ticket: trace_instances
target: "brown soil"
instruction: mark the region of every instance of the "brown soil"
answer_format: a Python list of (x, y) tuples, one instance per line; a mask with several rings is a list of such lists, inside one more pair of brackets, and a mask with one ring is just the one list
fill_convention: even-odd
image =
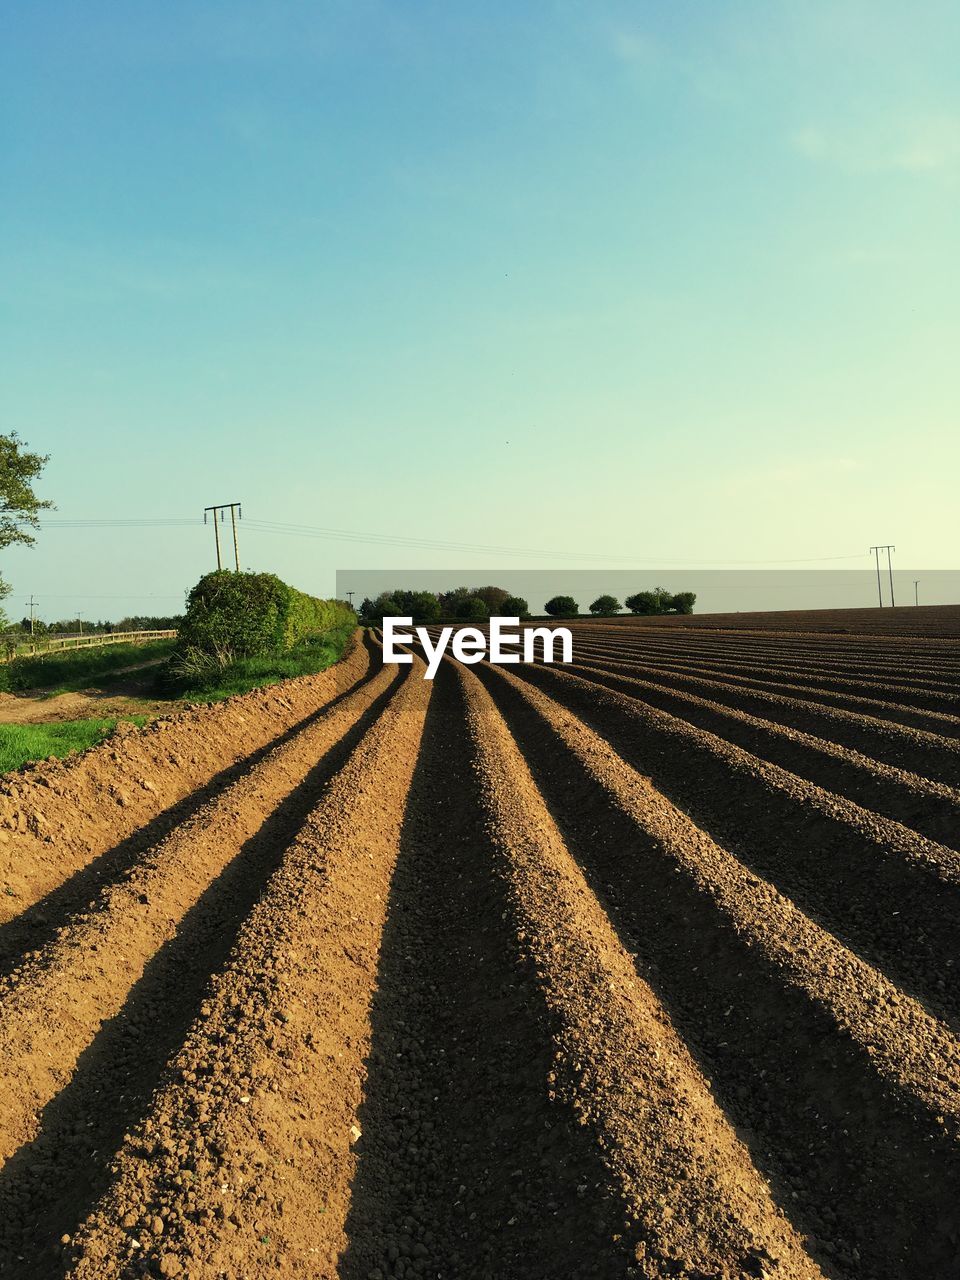
[(33, 695), (0, 694), (0, 724), (35, 724), (88, 719), (110, 719), (138, 715), (161, 715), (170, 713), (170, 702), (144, 697), (132, 689), (120, 690), (115, 687), (109, 690), (95, 690), (65, 693), (48, 697)]
[(39, 690), (16, 693), (0, 693), (0, 723), (19, 724), (49, 723), (90, 718), (104, 719), (135, 715), (163, 715), (171, 713), (171, 702), (151, 696), (152, 671), (159, 664), (153, 661), (136, 665), (99, 684), (95, 682), (82, 691), (70, 692), (50, 696)]
[(8, 915), (0, 933), (0, 1275), (26, 1280), (109, 1277), (544, 1280), (686, 1277), (690, 1280), (897, 1280), (960, 1275), (960, 936), (959, 645), (947, 640), (702, 631), (578, 623), (574, 667), (444, 667), (431, 684), (421, 666), (383, 668), (371, 639), (328, 672), (134, 729), (78, 758), (6, 777), (0, 787), (0, 873)]
[(960, 638), (960, 604), (947, 605), (805, 610), (787, 610), (707, 614), (701, 613), (685, 616), (638, 617), (623, 615), (607, 620), (603, 624), (689, 630), (705, 630), (840, 634)]

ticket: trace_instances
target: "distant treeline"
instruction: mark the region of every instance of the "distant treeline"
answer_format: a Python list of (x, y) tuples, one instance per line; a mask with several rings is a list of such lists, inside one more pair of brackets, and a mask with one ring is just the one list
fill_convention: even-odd
[[(501, 587), (486, 586), (478, 588), (461, 587), (444, 592), (413, 591), (399, 588), (381, 593), (375, 599), (365, 598), (360, 607), (360, 619), (368, 625), (380, 625), (384, 617), (411, 617), (417, 624), (445, 621), (483, 622), (492, 616), (530, 618), (529, 602)], [(636, 615), (693, 614), (696, 595), (691, 592), (674, 594), (659, 586), (652, 591), (642, 591), (627, 597), (624, 603), (628, 610)], [(579, 603), (571, 596), (558, 595), (547, 601), (544, 607), (546, 614), (555, 617), (575, 617), (580, 613)], [(594, 616), (612, 616), (621, 612), (625, 605), (611, 595), (601, 595), (588, 606)]]
[(485, 622), (491, 615), (529, 617), (529, 607), (527, 601), (499, 587), (487, 586), (478, 588), (459, 587), (449, 591), (437, 593), (399, 589), (383, 592), (374, 599), (365, 598), (359, 608), (362, 622), (377, 625), (387, 616), (412, 617), (416, 623), (427, 623), (444, 620)]
[[(173, 630), (178, 629), (183, 615), (159, 616), (142, 615), (121, 618), (118, 622), (107, 620), (95, 621), (78, 617), (62, 619), (47, 623), (35, 618), (33, 628), (34, 635), (59, 634), (103, 634), (128, 631)], [(30, 619), (25, 617), (19, 622), (10, 624), (5, 633), (31, 633)]]

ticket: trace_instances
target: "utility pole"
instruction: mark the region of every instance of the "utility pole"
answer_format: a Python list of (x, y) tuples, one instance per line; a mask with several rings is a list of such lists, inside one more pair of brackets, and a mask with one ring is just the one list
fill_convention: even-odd
[(879, 552), (881, 548), (878, 546), (872, 546), (869, 551), (874, 554), (875, 552), (879, 601), (879, 607), (883, 608), (882, 593), (882, 588), (880, 572)]
[(237, 529), (236, 524), (237, 518), (242, 518), (242, 511), (240, 502), (217, 504), (204, 509), (204, 523), (207, 523), (207, 513), (212, 511), (212, 516), (214, 528), (218, 571), (222, 571), (222, 562), (219, 529), (217, 524), (218, 512), (221, 522), (225, 518), (223, 513), (229, 509), (231, 514), (231, 518), (236, 571), (240, 572)]
[(236, 572), (240, 572), (238, 545), (237, 529), (236, 525), (238, 504), (231, 504), (230, 508), (232, 528), (233, 541), (235, 556), (235, 566)]
[(918, 590), (919, 580), (914, 580), (913, 584), (915, 588), (915, 604), (917, 607), (919, 603), (918, 596)]
[(889, 545), (886, 548), (887, 553), (891, 600), (891, 607), (894, 607), (895, 603), (894, 598), (894, 592), (892, 572), (892, 568), (891, 551), (895, 550), (895, 546)]
[(346, 591), (347, 598), (348, 596), (348, 601), (352, 609), (352, 602), (354, 591)]
[(880, 607), (883, 607), (880, 565), (880, 561), (879, 556), (881, 551), (886, 551), (887, 555), (891, 600), (891, 607), (894, 607), (894, 595), (892, 571), (891, 552), (895, 550), (894, 544), (881, 544), (880, 546), (870, 546), (870, 552), (875, 553), (876, 559), (878, 588)]
[(35, 633), (35, 624), (34, 611), (39, 602), (35, 601), (33, 593), (31, 593), (30, 601), (26, 602), (30, 610), (30, 631), (32, 637)]

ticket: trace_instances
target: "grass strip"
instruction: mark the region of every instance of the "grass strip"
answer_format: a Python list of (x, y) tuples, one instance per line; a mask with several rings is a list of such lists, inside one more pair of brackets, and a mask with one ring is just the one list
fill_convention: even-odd
[[(52, 756), (63, 757), (86, 749), (104, 740), (113, 730), (118, 722), (116, 718), (109, 718), (20, 725), (0, 724), (0, 774), (19, 769), (27, 762)], [(122, 717), (142, 726), (149, 717), (145, 716)]]
[(214, 702), (288, 679), (321, 672), (340, 660), (356, 627), (350, 624), (310, 638), (283, 654), (242, 659), (209, 674), (185, 675), (164, 690), (186, 701)]
[(159, 640), (140, 644), (117, 643), (109, 646), (72, 650), (19, 658), (0, 666), (0, 691), (15, 692), (36, 689), (55, 689), (59, 692), (74, 691), (85, 688), (92, 680), (105, 675), (121, 672), (148, 662), (165, 659), (172, 653), (175, 641), (171, 640)]

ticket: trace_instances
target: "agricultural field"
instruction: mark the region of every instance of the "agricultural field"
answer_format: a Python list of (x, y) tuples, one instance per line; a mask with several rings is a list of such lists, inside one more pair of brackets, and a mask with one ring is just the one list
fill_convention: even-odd
[(575, 622), (572, 666), (444, 664), (431, 682), (422, 665), (382, 665), (376, 634), (359, 635), (330, 669), (122, 731), (74, 760), (39, 764), (0, 781), (0, 1275), (25, 1280), (145, 1277), (544, 1280), (685, 1277), (689, 1280), (946, 1280), (960, 1273), (960, 639), (895, 634), (881, 634), (694, 627), (676, 619)]
[[(667, 615), (643, 618), (644, 625), (712, 630), (750, 630), (792, 633), (843, 633), (857, 635), (900, 635), (907, 637), (960, 638), (960, 605), (898, 605), (897, 607), (793, 610), (729, 613), (700, 613), (683, 616)], [(607, 621), (633, 626), (637, 619), (622, 615)]]

